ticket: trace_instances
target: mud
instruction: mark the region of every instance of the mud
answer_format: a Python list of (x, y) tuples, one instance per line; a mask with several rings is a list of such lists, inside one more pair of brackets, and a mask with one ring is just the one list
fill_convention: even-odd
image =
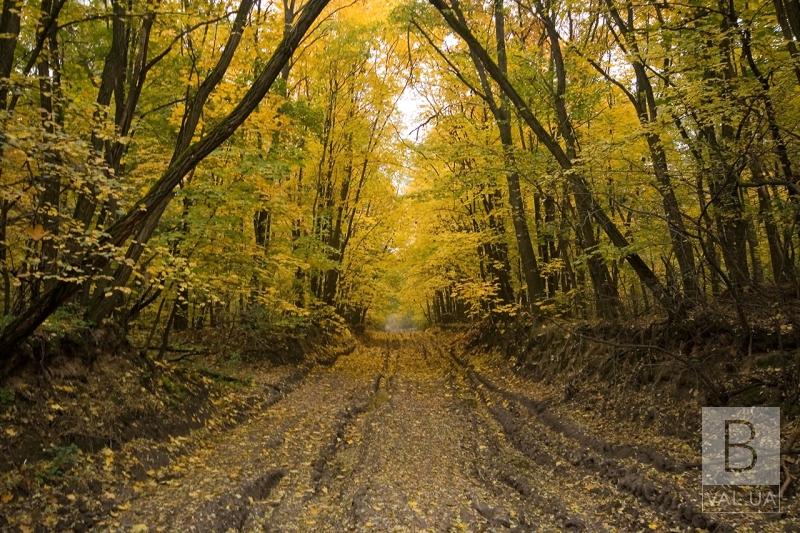
[(530, 382), (519, 381), (511, 369), (494, 364), (490, 372), (452, 350), (451, 338), (421, 333), (409, 334), (374, 334), (362, 340), (354, 351), (324, 365), (317, 365), (276, 388), (265, 387), (258, 414), (204, 435), (188, 435), (195, 441), (179, 459), (143, 476), (120, 472), (112, 501), (96, 507), (91, 527), (98, 529), (209, 531), (513, 531), (770, 530), (782, 531), (797, 525), (790, 517), (742, 517), (731, 519), (700, 512), (698, 472), (686, 458), (639, 444), (635, 435), (625, 434), (602, 440), (597, 429), (564, 415)]

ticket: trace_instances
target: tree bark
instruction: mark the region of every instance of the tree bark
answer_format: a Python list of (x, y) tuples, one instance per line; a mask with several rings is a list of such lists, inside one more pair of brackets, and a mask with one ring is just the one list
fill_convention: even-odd
[[(254, 0), (242, 0), (240, 4), (225, 46), (217, 62), (198, 88), (190, 103), (186, 106), (170, 163), (175, 163), (177, 157), (186, 151), (195, 135), (205, 105), (213, 91), (223, 79), (241, 39)], [(86, 318), (93, 322), (98, 323), (108, 317), (120, 304), (119, 294), (108, 287), (123, 287), (127, 282), (134, 269), (128, 264), (123, 264), (110, 273), (114, 277), (110, 283), (99, 283), (87, 307)], [(126, 254), (128, 262), (137, 262), (144, 251), (145, 245), (152, 236), (169, 201), (155, 204), (154, 208), (148, 215), (133, 243), (131, 243)], [(95, 205), (86, 205), (88, 215), (94, 212)], [(108, 84), (117, 84), (112, 77)]]
[(545, 129), (532, 112), (524, 100), (488, 53), (465, 24), (456, 17), (451, 7), (442, 0), (428, 0), (440, 12), (452, 30), (466, 42), (472, 53), (476, 55), (486, 70), (513, 104), (518, 114), (531, 129), (536, 137), (548, 150), (565, 173), (576, 194), (584, 196), (590, 208), (589, 212), (595, 219), (609, 238), (613, 245), (625, 251), (625, 258), (644, 285), (651, 291), (664, 309), (671, 313), (679, 312), (679, 302), (674, 294), (667, 290), (652, 270), (637, 253), (629, 251), (630, 244), (594, 198), (583, 175), (577, 170), (563, 149)]
[[(690, 300), (697, 299), (700, 295), (697, 285), (697, 276), (693, 248), (686, 231), (682, 213), (676, 198), (668, 166), (666, 151), (660, 135), (652, 131), (652, 126), (658, 122), (658, 110), (654, 91), (636, 35), (636, 29), (633, 25), (633, 17), (629, 16), (629, 23), (624, 21), (612, 0), (605, 0), (609, 12), (621, 35), (617, 39), (619, 44), (628, 51), (627, 56), (636, 76), (637, 94), (633, 94), (629, 91), (624, 91), (635, 108), (640, 122), (648, 131), (645, 135), (663, 206), (673, 250), (678, 262), (684, 294)], [(633, 6), (628, 3), (631, 15)]]
[[(284, 37), (270, 59), (236, 107), (204, 136), (174, 158), (161, 177), (141, 199), (123, 216), (106, 229), (106, 243), (121, 246), (146, 222), (157, 220), (174, 195), (174, 190), (183, 178), (205, 158), (230, 137), (255, 109), (266, 94), (316, 19), (330, 0), (309, 0), (291, 33)], [(10, 358), (18, 344), (26, 338), (51, 314), (79, 289), (77, 284), (61, 281), (47, 291), (4, 328), (0, 334), (0, 359)], [(93, 261), (99, 267), (108, 263), (108, 258), (98, 258)]]

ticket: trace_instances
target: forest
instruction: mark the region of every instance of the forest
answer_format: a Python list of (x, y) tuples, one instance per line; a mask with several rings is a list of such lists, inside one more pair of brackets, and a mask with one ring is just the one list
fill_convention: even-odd
[[(792, 530), (800, 524), (800, 256), (800, 1), (782, 0), (1, 0), (0, 37), (0, 530), (486, 531)], [(706, 407), (780, 407), (771, 494), (783, 507), (721, 512), (706, 483)]]

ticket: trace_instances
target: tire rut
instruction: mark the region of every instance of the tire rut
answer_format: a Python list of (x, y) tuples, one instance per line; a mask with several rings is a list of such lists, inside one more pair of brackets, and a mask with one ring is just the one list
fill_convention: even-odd
[[(568, 510), (567, 503), (556, 495), (552, 495), (535, 486), (537, 481), (549, 473), (542, 467), (556, 463), (548, 456), (540, 456), (535, 460), (521, 451), (508, 438), (505, 427), (498, 421), (481, 390), (470, 381), (463, 369), (457, 362), (451, 360), (452, 371), (449, 382), (450, 388), (471, 411), (470, 423), (472, 432), (480, 434), (488, 452), (474, 462), (475, 477), (499, 496), (511, 501), (506, 490), (512, 490), (519, 498), (516, 507), (520, 530), (528, 531), (543, 528), (543, 521), (550, 523), (552, 528), (572, 531), (583, 530), (592, 522), (588, 517), (574, 510)], [(491, 524), (497, 527), (509, 528), (509, 524), (502, 520)], [(486, 429), (498, 425), (497, 432), (503, 434), (504, 439)], [(604, 528), (595, 523), (591, 529), (598, 532)]]
[[(574, 424), (557, 417), (549, 411), (547, 404), (501, 388), (467, 364), (451, 354), (454, 361), (465, 369), (466, 374), (476, 387), (483, 387), (489, 394), (499, 397), (500, 401), (493, 403), (486, 399), (487, 407), (513, 444), (536, 462), (550, 466), (561, 465), (563, 460), (587, 474), (594, 475), (618, 490), (632, 496), (657, 516), (674, 527), (699, 528), (717, 532), (734, 531), (733, 527), (714, 517), (703, 513), (695, 502), (673, 484), (663, 480), (653, 480), (646, 473), (648, 466), (667, 473), (681, 473), (686, 467), (652, 450), (641, 450), (629, 445), (614, 445), (589, 436)], [(536, 426), (544, 430), (533, 433), (531, 428)]]
[(327, 490), (307, 511), (309, 527), (326, 531), (401, 530), (462, 530), (477, 531), (500, 529), (520, 523), (505, 509), (504, 498), (493, 498), (467, 475), (471, 462), (462, 461), (478, 447), (463, 412), (453, 409), (455, 400), (446, 388), (447, 364), (426, 349), (427, 340), (420, 335), (387, 344), (389, 356), (385, 359), (377, 397), (383, 396), (376, 407), (367, 411), (349, 428), (348, 439), (353, 442), (338, 453)]
[[(336, 490), (337, 482), (344, 477), (342, 463), (354, 461), (343, 459), (357, 453), (362, 446), (356, 446), (352, 437), (355, 434), (366, 435), (365, 423), (374, 411), (380, 407), (386, 398), (391, 396), (391, 388), (396, 370), (391, 351), (386, 343), (381, 344), (380, 367), (369, 381), (369, 385), (364, 392), (351, 399), (347, 405), (338, 412), (326, 443), (311, 464), (310, 488), (299, 501), (284, 499), (276, 505), (274, 512), (260, 521), (249, 525), (251, 530), (258, 526), (265, 530), (305, 529), (304, 522), (321, 500), (333, 498), (346, 502), (342, 490)], [(359, 464), (357, 459), (351, 469), (357, 469)], [(342, 503), (340, 507), (347, 507)]]
[(686, 466), (643, 447), (602, 441), (578, 424), (558, 416), (547, 404), (501, 384), (493, 366), (486, 376), (428, 334), (379, 335), (366, 339), (353, 353), (325, 367), (319, 366), (281, 392), (281, 398), (269, 404), (262, 415), (218, 436), (218, 440), (187, 459), (175, 477), (166, 479), (130, 502), (142, 506), (105, 525), (130, 527), (141, 522), (170, 529), (222, 531), (233, 530), (283, 531), (287, 530), (350, 531), (423, 530), (515, 531), (548, 530), (584, 531), (705, 528), (714, 531), (731, 531), (731, 526), (701, 513), (693, 497), (672, 481), (686, 474)]
[(387, 343), (380, 372), (373, 381), (372, 392), (368, 399), (362, 403), (357, 413), (341, 429), (341, 433), (336, 440), (337, 448), (325, 462), (325, 474), (320, 477), (315, 496), (328, 495), (332, 501), (339, 501), (341, 510), (345, 512), (341, 519), (341, 525), (353, 530), (362, 522), (365, 514), (365, 498), (370, 489), (370, 485), (362, 485), (354, 490), (347, 479), (351, 479), (364, 470), (367, 460), (367, 454), (374, 435), (374, 428), (379, 427), (386, 411), (392, 408), (392, 399), (398, 368), (398, 352)]
[[(143, 523), (150, 526), (200, 531), (253, 530), (271, 516), (286, 490), (301, 485), (305, 473), (309, 481), (315, 477), (314, 458), (330, 453), (330, 446), (341, 425), (357, 414), (363, 391), (371, 391), (371, 382), (361, 379), (363, 362), (371, 359), (362, 349), (355, 353), (338, 354), (307, 372), (304, 376), (276, 389), (277, 400), (271, 401), (260, 415), (228, 431), (220, 432), (212, 441), (197, 446), (197, 450), (176, 466), (179, 474), (167, 482), (152, 485), (130, 504), (131, 509), (117, 520), (107, 522), (106, 527), (115, 528), (117, 523), (124, 528)], [(298, 440), (297, 435), (305, 435), (304, 440)], [(315, 450), (315, 455), (306, 459)]]

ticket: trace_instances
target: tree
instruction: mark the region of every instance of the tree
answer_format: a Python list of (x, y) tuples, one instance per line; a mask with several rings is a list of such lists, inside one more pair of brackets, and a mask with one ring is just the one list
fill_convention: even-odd
[[(175, 187), (206, 157), (227, 140), (255, 109), (263, 98), (328, 2), (324, 0), (309, 0), (294, 27), (281, 41), (246, 93), (232, 111), (197, 141), (190, 143), (194, 128), (190, 127), (182, 130), (181, 142), (186, 144), (186, 148), (176, 154), (160, 178), (138, 202), (126, 213), (107, 227), (102, 243), (120, 246), (138, 231), (140, 239), (151, 233), (150, 227), (157, 223), (174, 194)], [(56, 309), (77, 292), (78, 286), (73, 280), (58, 282), (33, 302), (3, 329), (0, 339), (0, 352), (10, 358), (15, 346), (26, 337)], [(99, 257), (90, 259), (95, 268), (102, 268), (109, 260)], [(200, 110), (188, 113), (187, 123), (199, 119)], [(213, 91), (216, 77), (221, 77), (224, 72), (214, 71), (209, 83)], [(204, 97), (204, 92), (200, 92), (200, 102)], [(226, 49), (222, 57), (229, 55)]]

